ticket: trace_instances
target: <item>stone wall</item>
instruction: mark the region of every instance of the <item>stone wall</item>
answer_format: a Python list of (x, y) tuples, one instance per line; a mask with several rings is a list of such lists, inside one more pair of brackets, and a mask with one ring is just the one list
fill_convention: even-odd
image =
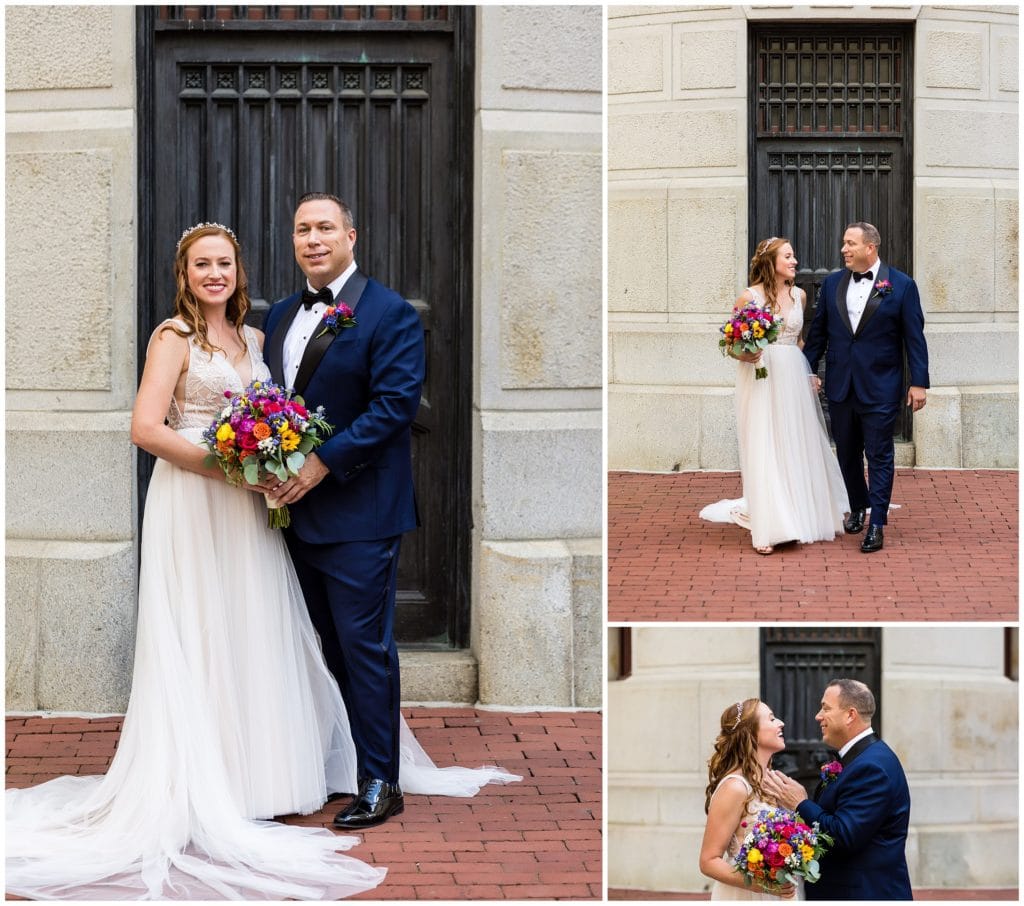
[(472, 647), (480, 663), (479, 691), (481, 702), (520, 705), (601, 705), (602, 550), (601, 384), (602, 380), (601, 257), (602, 162), (601, 7), (484, 7), (478, 8), (478, 68), (475, 166), (475, 271), (476, 379), (474, 397), (474, 553)]
[[(882, 735), (902, 760), (912, 794), (911, 827), (907, 850), (912, 882), (916, 887), (1011, 888), (1018, 884), (1018, 683), (1003, 676), (1003, 629), (999, 627), (882, 629)], [(700, 892), (711, 884), (699, 871), (698, 857), (704, 826), (704, 795), (708, 762), (724, 705), (759, 693), (759, 631), (754, 628), (633, 628), (631, 677), (609, 683), (607, 707), (608, 797), (608, 886), (653, 891)]]
[(899, 451), (899, 464), (941, 467), (1017, 467), (1017, 102), (1018, 43), (1016, 7), (907, 7), (727, 6), (610, 7), (608, 33), (608, 464), (611, 469), (738, 469), (733, 402), (734, 364), (718, 356), (713, 339), (725, 311), (745, 285), (748, 256), (747, 31), (750, 20), (819, 21), (914, 20), (914, 271), (926, 312), (932, 386), (928, 406), (914, 418), (915, 443)]
[(135, 253), (134, 10), (130, 7), (6, 7), (6, 291), (7, 423), (6, 678), (8, 708), (107, 711), (123, 709), (128, 692), (135, 623), (135, 456), (129, 438), (130, 411), (135, 390)]
[[(412, 651), (403, 654), (403, 690), (407, 699), (557, 706), (601, 705), (601, 143), (601, 8), (485, 8), (477, 15), (475, 192), (474, 543), (471, 652)], [(136, 123), (133, 7), (37, 7), (5, 9), (7, 100), (7, 708), (121, 712), (127, 703), (134, 641), (137, 527), (134, 450), (128, 435), (136, 384)]]

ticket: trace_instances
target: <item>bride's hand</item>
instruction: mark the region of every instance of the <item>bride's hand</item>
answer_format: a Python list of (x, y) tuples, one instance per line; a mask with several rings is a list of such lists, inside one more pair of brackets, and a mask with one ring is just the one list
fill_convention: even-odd
[(733, 355), (737, 360), (752, 364), (755, 364), (759, 362), (762, 356), (762, 350), (755, 353), (745, 352)]
[(768, 893), (787, 899), (791, 899), (795, 897), (796, 891), (796, 887), (791, 883), (785, 883), (780, 886), (768, 887), (765, 888)]
[(816, 393), (820, 392), (822, 384), (821, 378), (816, 375), (810, 375), (810, 378), (814, 387), (815, 394)]

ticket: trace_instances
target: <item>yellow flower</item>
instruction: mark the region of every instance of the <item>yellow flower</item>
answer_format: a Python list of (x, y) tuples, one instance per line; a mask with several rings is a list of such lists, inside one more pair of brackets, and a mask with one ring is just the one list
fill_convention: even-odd
[(751, 848), (748, 852), (747, 858), (748, 864), (756, 864), (759, 862), (763, 861), (763, 857), (759, 850), (755, 848)]
[(802, 844), (800, 847), (800, 852), (804, 862), (808, 862), (812, 860), (814, 852), (813, 848), (806, 844)]
[(216, 434), (217, 440), (229, 442), (235, 439), (235, 433), (229, 423), (224, 423), (218, 430)]
[(759, 338), (763, 337), (764, 333), (763, 329), (759, 323), (755, 323), (753, 326), (753, 333), (755, 338)]
[(280, 433), (281, 446), (282, 450), (289, 452), (297, 449), (300, 442), (300, 438), (298, 434), (293, 431), (289, 428), (285, 428)]

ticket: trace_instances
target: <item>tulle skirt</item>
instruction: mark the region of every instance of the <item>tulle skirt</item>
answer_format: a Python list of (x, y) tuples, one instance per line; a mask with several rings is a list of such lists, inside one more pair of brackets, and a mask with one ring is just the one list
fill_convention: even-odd
[(743, 498), (719, 501), (704, 508), (699, 516), (714, 522), (734, 522), (750, 530), (752, 543), (756, 548), (791, 541), (805, 542), (830, 540), (843, 531), (843, 517), (849, 510), (848, 498), (839, 467), (828, 440), (820, 405), (811, 383), (809, 366), (798, 346), (790, 344), (773, 344), (764, 350), (761, 365), (768, 370), (767, 378), (755, 379), (755, 366), (739, 362), (736, 391), (738, 445), (743, 489)]
[[(266, 528), (266, 506), (260, 495), (199, 476), (158, 459), (149, 488), (143, 529), (137, 636), (132, 691), (116, 755), (106, 776), (61, 777), (30, 789), (6, 792), (7, 891), (39, 899), (337, 899), (374, 888), (386, 872), (340, 853), (360, 841), (325, 829), (291, 826), (260, 819), (319, 810), (330, 792), (356, 791), (356, 758), (344, 703), (322, 657), (281, 532)], [(520, 779), (497, 768), (436, 768), (402, 721), (400, 778), (404, 791), (469, 796), (487, 782)]]

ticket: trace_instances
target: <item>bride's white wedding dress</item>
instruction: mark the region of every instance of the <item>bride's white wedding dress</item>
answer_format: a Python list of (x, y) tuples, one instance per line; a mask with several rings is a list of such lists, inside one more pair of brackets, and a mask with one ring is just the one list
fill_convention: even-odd
[[(263, 497), (157, 460), (148, 492), (142, 538), (137, 638), (131, 695), (115, 757), (105, 776), (64, 776), (35, 787), (6, 792), (6, 890), (39, 899), (335, 899), (375, 888), (386, 872), (338, 852), (356, 845), (360, 838), (260, 819), (319, 810), (330, 792), (356, 791), (356, 758), (342, 697), (324, 663), (281, 532), (269, 529)], [(191, 344), (184, 406), (171, 405), (169, 425), (194, 443), (224, 406), (224, 390), (241, 391), (250, 378), (269, 380), (254, 331), (246, 327), (248, 354), (240, 375), (220, 352), (211, 356)], [(405, 792), (471, 796), (487, 783), (521, 779), (498, 768), (436, 768), (402, 721), (400, 781)]]
[[(711, 900), (774, 900), (778, 902), (786, 902), (779, 896), (767, 893), (754, 887), (740, 888), (714, 881), (711, 887)], [(748, 831), (739, 825), (722, 858), (731, 863), (738, 852)], [(748, 795), (752, 793), (751, 783), (741, 774), (733, 773), (722, 778), (712, 795), (712, 799), (725, 782), (731, 779), (742, 783)], [(754, 797), (748, 805), (747, 814), (751, 817), (756, 816), (759, 811), (771, 807), (766, 803)], [(805, 899), (803, 882), (800, 878), (797, 883), (795, 899), (801, 900)]]
[[(753, 547), (764, 547), (794, 540), (805, 543), (832, 539), (843, 532), (843, 517), (849, 510), (848, 497), (837, 461), (830, 447), (819, 401), (811, 383), (809, 366), (798, 344), (803, 324), (803, 294), (797, 289), (792, 309), (777, 340), (764, 350), (760, 366), (767, 368), (768, 377), (756, 380), (754, 365), (738, 361), (736, 396), (738, 442), (743, 498), (711, 503), (700, 512), (700, 518), (716, 522), (734, 522), (750, 530)], [(749, 289), (761, 306), (766, 303), (755, 290)]]

